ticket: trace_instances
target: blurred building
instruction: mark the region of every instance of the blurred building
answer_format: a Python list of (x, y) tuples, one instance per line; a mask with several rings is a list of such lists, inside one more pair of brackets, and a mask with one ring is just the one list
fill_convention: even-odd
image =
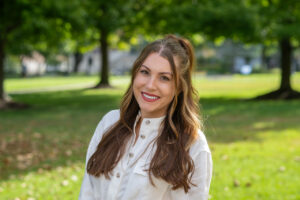
[[(122, 75), (127, 73), (131, 70), (133, 63), (137, 57), (138, 56), (137, 54), (130, 51), (110, 50), (109, 51), (109, 68), (110, 74), (117, 75)], [(98, 74), (101, 69), (101, 65), (100, 50), (101, 49), (97, 48), (93, 50), (84, 54), (80, 63), (79, 64), (78, 72), (89, 74)], [(74, 55), (69, 57), (69, 61), (71, 66), (74, 66), (75, 62), (75, 60)]]
[[(75, 61), (75, 57), (76, 56), (72, 55), (68, 57), (61, 55), (56, 56), (56, 62), (46, 64), (45, 58), (37, 52), (33, 52), (31, 56), (21, 56), (21, 74), (23, 77), (28, 76), (32, 76), (48, 74), (68, 74), (72, 72), (74, 67)], [(109, 50), (109, 68), (110, 74), (115, 75), (122, 75), (128, 73), (131, 69), (134, 62), (138, 55), (130, 51)], [(82, 57), (78, 67), (78, 72), (90, 75), (95, 74), (99, 74), (101, 67), (101, 61), (100, 50), (101, 49), (97, 48), (93, 50), (82, 55)]]
[[(197, 64), (198, 62), (197, 70), (205, 71), (209, 74), (240, 73), (245, 74), (267, 72), (272, 69), (280, 67), (280, 58), (278, 50), (274, 48), (273, 52), (265, 55), (262, 54), (262, 45), (245, 45), (241, 43), (234, 42), (230, 40), (227, 40), (220, 45), (216, 45), (213, 43), (208, 41), (204, 44), (196, 48)], [(54, 57), (55, 62), (49, 62), (49, 58), (47, 59), (48, 63), (46, 65), (46, 60), (42, 55), (37, 52), (33, 52), (31, 56), (21, 56), (21, 65), (15, 73), (19, 74), (21, 72), (22, 77), (29, 76), (51, 74), (68, 74), (76, 71), (82, 74), (92, 75), (95, 74), (99, 74), (101, 70), (101, 52), (100, 48), (95, 48), (95, 49), (80, 55), (78, 61), (78, 55), (74, 54), (69, 56), (59, 55)], [(122, 75), (128, 73), (131, 69), (134, 62), (137, 57), (140, 50), (124, 51), (114, 49), (110, 49), (108, 54), (109, 58), (109, 72), (113, 75)], [(294, 52), (292, 63), (292, 72), (299, 71), (300, 69), (300, 50)], [(75, 71), (75, 63), (77, 63), (77, 68)], [(14, 69), (11, 67), (7, 69)]]
[(33, 75), (41, 75), (45, 73), (46, 71), (46, 65), (44, 56), (37, 52), (33, 52), (31, 56), (21, 56), (21, 73), (22, 77)]

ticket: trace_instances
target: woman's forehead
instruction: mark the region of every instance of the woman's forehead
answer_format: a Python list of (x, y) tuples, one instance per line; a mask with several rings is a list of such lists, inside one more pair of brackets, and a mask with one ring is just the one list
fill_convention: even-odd
[(173, 73), (172, 72), (172, 68), (170, 62), (169, 64), (169, 60), (162, 56), (157, 53), (153, 53), (148, 56), (147, 57), (142, 64), (141, 67), (143, 67), (147, 68), (152, 71), (163, 72)]

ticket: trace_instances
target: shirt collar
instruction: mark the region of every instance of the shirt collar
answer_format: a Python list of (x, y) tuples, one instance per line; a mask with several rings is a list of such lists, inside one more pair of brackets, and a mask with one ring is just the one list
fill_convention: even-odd
[[(159, 128), (162, 122), (165, 118), (167, 116), (161, 116), (163, 117), (153, 118), (144, 118), (142, 122), (141, 123), (141, 128), (139, 129), (144, 129), (148, 130), (152, 132), (153, 131), (158, 131)], [(139, 111), (134, 124), (134, 131), (135, 129), (136, 123), (137, 123), (141, 116), (141, 111)]]

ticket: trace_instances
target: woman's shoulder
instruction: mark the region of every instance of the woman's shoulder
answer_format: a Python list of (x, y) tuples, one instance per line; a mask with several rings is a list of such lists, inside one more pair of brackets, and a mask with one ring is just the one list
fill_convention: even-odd
[(120, 116), (120, 110), (118, 109), (114, 109), (116, 110), (112, 110), (106, 113), (101, 120), (100, 123), (102, 123), (107, 126), (109, 126), (113, 124), (119, 120)]
[(190, 151), (191, 155), (195, 155), (201, 152), (201, 151), (205, 151), (209, 153), (210, 153), (210, 149), (207, 142), (205, 134), (204, 134), (199, 128), (197, 137), (195, 141), (192, 145), (190, 149)]
[(104, 115), (98, 124), (94, 133), (94, 135), (92, 139), (94, 142), (94, 140), (98, 143), (102, 137), (106, 130), (107, 130), (114, 124), (119, 120), (120, 116), (120, 111), (118, 110), (112, 110), (110, 111)]
[(120, 109), (114, 109), (116, 110), (111, 110), (104, 115), (103, 119), (106, 118), (110, 119), (118, 117), (119, 119), (120, 115)]

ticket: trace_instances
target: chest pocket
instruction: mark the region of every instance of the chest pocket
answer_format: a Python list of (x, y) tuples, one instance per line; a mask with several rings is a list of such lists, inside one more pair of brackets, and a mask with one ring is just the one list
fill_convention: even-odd
[(142, 159), (140, 159), (137, 163), (134, 169), (134, 173), (136, 173), (136, 174), (148, 177), (148, 171), (147, 171), (149, 168), (149, 164), (151, 163), (147, 163), (146, 160)]
[(143, 159), (142, 159), (138, 161), (134, 169), (134, 173), (138, 176), (139, 176), (139, 179), (143, 179), (143, 184), (145, 184), (147, 189), (150, 193), (155, 192), (158, 190), (162, 193), (168, 189), (166, 188), (170, 185), (166, 181), (160, 178), (156, 178), (156, 177), (152, 175), (152, 179), (154, 183), (154, 185), (151, 184), (149, 177), (149, 173), (148, 171), (150, 163), (147, 161)]

